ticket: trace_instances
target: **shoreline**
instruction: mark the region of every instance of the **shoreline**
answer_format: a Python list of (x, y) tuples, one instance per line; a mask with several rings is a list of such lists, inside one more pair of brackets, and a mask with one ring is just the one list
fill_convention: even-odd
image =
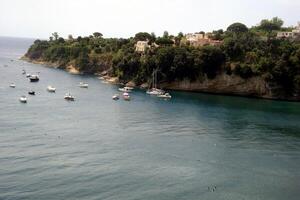
[[(177, 81), (169, 83), (163, 83), (159, 84), (163, 89), (167, 90), (184, 92), (199, 93), (214, 95), (233, 96), (248, 98), (254, 99), (271, 100), (279, 101), (294, 102), (300, 102), (300, 97), (288, 97), (272, 96), (271, 93), (267, 93), (260, 95), (253, 93), (247, 93), (247, 91), (238, 92), (232, 91), (226, 91), (214, 90), (214, 88), (210, 88), (204, 83), (198, 83), (199, 88), (193, 88), (189, 86), (180, 87), (180, 84), (185, 81)], [(131, 81), (124, 83), (121, 82), (118, 77), (109, 76), (107, 71), (100, 72), (92, 73), (93, 75), (109, 84), (128, 86), (143, 89), (149, 88), (147, 83), (140, 84), (138, 85)], [(33, 60), (24, 56), (19, 59), (30, 63), (42, 65), (51, 67), (56, 68), (60, 68), (71, 74), (78, 75), (84, 74), (86, 72), (80, 72), (75, 66), (71, 64), (66, 66), (61, 66), (57, 63), (48, 62), (39, 60)], [(197, 83), (193, 82), (188, 82), (188, 85), (197, 85)], [(203, 87), (204, 84), (207, 88)], [(252, 82), (249, 79), (248, 82)], [(268, 87), (264, 88), (265, 89)]]

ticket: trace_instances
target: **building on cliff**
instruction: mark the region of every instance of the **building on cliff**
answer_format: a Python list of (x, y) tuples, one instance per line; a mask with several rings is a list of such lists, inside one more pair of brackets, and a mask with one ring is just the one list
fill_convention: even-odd
[(300, 37), (300, 22), (298, 22), (298, 24), (292, 31), (288, 32), (278, 32), (277, 34), (277, 38), (282, 39), (286, 38), (291, 39), (295, 39)]
[(142, 53), (146, 51), (147, 48), (150, 48), (150, 45), (147, 43), (150, 41), (146, 40), (148, 41), (137, 41), (136, 45), (135, 46), (135, 51), (138, 52)]
[(186, 40), (191, 46), (198, 47), (207, 45), (218, 46), (222, 44), (222, 41), (218, 40), (215, 40), (211, 39), (212, 35), (211, 33), (188, 33), (190, 34), (186, 34), (185, 37)]

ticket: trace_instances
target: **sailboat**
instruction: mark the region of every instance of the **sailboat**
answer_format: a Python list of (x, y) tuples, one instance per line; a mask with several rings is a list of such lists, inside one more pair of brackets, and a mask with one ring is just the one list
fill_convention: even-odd
[(158, 72), (157, 68), (156, 71), (155, 69), (152, 75), (152, 80), (153, 78), (152, 83), (153, 87), (152, 88), (147, 90), (146, 93), (150, 95), (163, 95), (165, 92), (162, 90), (157, 88), (157, 70)]

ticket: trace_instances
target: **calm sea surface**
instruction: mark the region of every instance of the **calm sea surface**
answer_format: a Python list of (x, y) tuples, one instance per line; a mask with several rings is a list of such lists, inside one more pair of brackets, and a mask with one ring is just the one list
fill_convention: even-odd
[[(61, 70), (28, 63), (18, 60), (33, 41), (29, 39), (0, 38), (0, 200), (34, 199), (45, 200), (60, 200), (64, 199), (81, 200), (183, 200), (214, 200), (218, 199), (225, 200), (298, 200), (300, 196), (300, 103), (284, 102), (179, 92), (172, 92), (173, 100), (165, 101), (146, 95), (144, 91), (137, 90), (132, 93), (132, 101), (112, 101), (111, 96), (117, 92), (117, 86), (104, 84), (94, 76), (71, 75)], [(40, 73), (40, 82), (31, 84), (21, 72), (23, 68), (29, 73)], [(31, 89), (36, 90), (36, 96), (29, 96), (27, 105), (20, 103), (18, 98), (26, 93)], [(63, 99), (65, 92), (70, 92), (78, 98), (73, 102), (68, 102)], [(89, 82), (89, 89), (84, 89), (77, 86), (80, 81)], [(56, 93), (50, 93), (45, 90), (48, 85), (57, 87)], [(11, 82), (16, 83), (16, 88), (8, 87)]]

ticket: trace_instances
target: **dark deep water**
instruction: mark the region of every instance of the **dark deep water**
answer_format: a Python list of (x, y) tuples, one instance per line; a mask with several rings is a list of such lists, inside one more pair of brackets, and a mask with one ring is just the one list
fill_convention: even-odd
[[(142, 91), (135, 91), (130, 102), (111, 100), (111, 96), (118, 91), (116, 86), (101, 83), (99, 79), (92, 76), (71, 75), (64, 71), (24, 62), (17, 59), (25, 52), (33, 40), (1, 37), (0, 42), (0, 200), (33, 199), (47, 200), (58, 199), (113, 200), (117, 199), (170, 200), (181, 199), (196, 200), (200, 199), (253, 200), (298, 200), (300, 195), (300, 103), (274, 101), (178, 92), (172, 92), (173, 98), (170, 102), (148, 96)], [(24, 67), (28, 73), (40, 72), (41, 81), (37, 83), (30, 83), (21, 72)], [(29, 96), (28, 104), (21, 104), (17, 99), (22, 95), (27, 93), (29, 89), (35, 89), (37, 96)], [(63, 98), (64, 94), (69, 91), (77, 97), (76, 102), (66, 102)], [(57, 89), (55, 94), (46, 92), (47, 85), (54, 85)], [(85, 90), (76, 86), (82, 81), (89, 83), (89, 88)], [(16, 82), (16, 89), (8, 87), (11, 82)]]

